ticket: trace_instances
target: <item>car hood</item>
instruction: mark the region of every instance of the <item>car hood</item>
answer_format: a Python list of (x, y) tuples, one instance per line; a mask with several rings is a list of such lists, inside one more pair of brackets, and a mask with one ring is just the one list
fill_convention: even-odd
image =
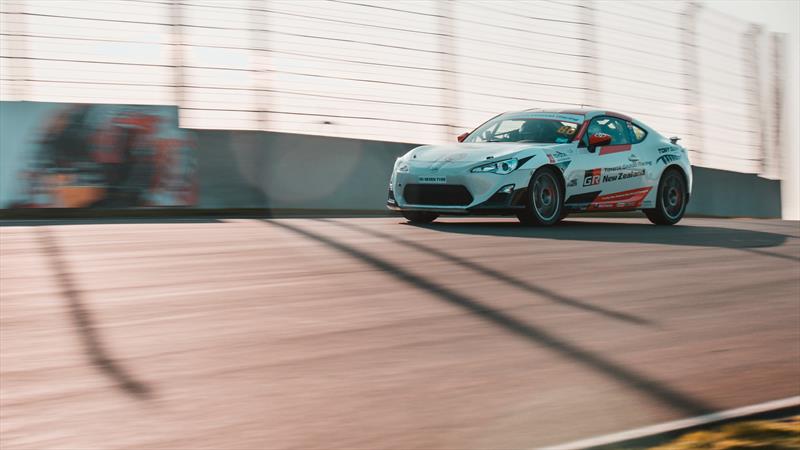
[(536, 150), (547, 151), (559, 148), (563, 148), (565, 144), (507, 143), (459, 143), (455, 144), (434, 145), (417, 147), (410, 152), (406, 157), (409, 161), (430, 162), (446, 161), (451, 162), (477, 162), (489, 159), (496, 160), (503, 157), (511, 157), (524, 150)]

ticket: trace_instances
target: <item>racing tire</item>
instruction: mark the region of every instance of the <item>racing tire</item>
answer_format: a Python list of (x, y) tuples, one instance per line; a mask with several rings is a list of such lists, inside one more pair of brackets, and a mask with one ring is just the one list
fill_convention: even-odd
[(686, 210), (686, 206), (688, 202), (688, 192), (686, 180), (683, 175), (678, 169), (670, 168), (663, 173), (659, 182), (656, 203), (656, 208), (642, 210), (650, 222), (657, 225), (673, 225), (679, 222), (682, 218)]
[(432, 222), (438, 218), (438, 214), (428, 212), (420, 211), (402, 211), (402, 215), (410, 222), (414, 224), (426, 224)]
[(564, 194), (562, 185), (558, 174), (551, 167), (542, 167), (533, 174), (529, 183), (526, 199), (525, 209), (517, 214), (518, 218), (524, 225), (551, 226), (557, 223), (565, 216), (563, 212)]

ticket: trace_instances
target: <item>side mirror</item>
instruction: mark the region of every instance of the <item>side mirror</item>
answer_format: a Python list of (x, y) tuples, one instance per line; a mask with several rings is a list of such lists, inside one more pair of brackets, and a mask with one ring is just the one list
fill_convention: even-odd
[(457, 137), (458, 142), (462, 142), (469, 136), (469, 132), (466, 132), (458, 136)]
[(612, 139), (610, 135), (603, 133), (597, 133), (589, 136), (588, 151), (594, 153), (597, 147), (609, 145), (611, 143)]

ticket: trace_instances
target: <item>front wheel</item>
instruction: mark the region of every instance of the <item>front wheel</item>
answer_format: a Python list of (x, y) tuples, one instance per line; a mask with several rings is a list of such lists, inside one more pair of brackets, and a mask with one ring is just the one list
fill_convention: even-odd
[(536, 171), (530, 180), (525, 210), (517, 214), (520, 221), (524, 224), (531, 225), (550, 226), (555, 224), (563, 218), (563, 206), (564, 196), (562, 190), (562, 186), (557, 175), (554, 170), (548, 167), (543, 167)]
[(649, 220), (656, 225), (673, 225), (681, 220), (685, 212), (688, 199), (688, 191), (686, 182), (682, 174), (676, 169), (668, 169), (662, 176), (658, 186), (656, 203), (656, 207), (652, 209), (644, 209), (643, 211)]
[(438, 219), (438, 214), (428, 212), (420, 211), (402, 211), (402, 215), (410, 222), (416, 224), (425, 224), (433, 222), (437, 217)]

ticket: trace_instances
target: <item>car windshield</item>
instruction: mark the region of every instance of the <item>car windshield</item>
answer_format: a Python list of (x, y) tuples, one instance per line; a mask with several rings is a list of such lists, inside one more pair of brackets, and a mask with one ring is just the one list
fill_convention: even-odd
[(476, 143), (491, 142), (518, 142), (541, 143), (566, 143), (571, 141), (578, 129), (578, 123), (559, 120), (538, 118), (497, 118), (486, 123), (469, 135), (464, 142)]

